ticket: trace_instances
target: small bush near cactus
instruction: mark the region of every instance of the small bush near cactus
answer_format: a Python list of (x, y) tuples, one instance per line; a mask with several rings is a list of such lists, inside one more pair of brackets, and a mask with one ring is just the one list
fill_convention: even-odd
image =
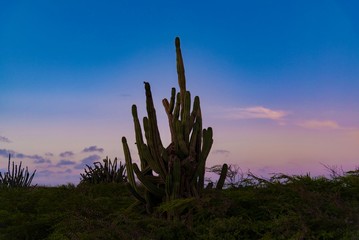
[(99, 162), (95, 162), (93, 167), (86, 165), (87, 168), (84, 169), (85, 173), (80, 174), (81, 176), (81, 183), (88, 183), (92, 184), (105, 183), (123, 183), (127, 181), (125, 164), (124, 166), (120, 161), (119, 166), (117, 163), (117, 158), (115, 158), (113, 162), (107, 156), (106, 159), (103, 159), (103, 163)]

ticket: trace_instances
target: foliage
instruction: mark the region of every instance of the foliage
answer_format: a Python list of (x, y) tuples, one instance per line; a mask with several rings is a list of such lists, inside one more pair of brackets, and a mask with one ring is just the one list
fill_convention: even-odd
[(9, 153), (8, 166), (8, 171), (4, 173), (0, 173), (0, 187), (11, 187), (9, 188), (18, 187), (28, 187), (30, 186), (34, 176), (36, 172), (36, 170), (31, 174), (29, 173), (28, 168), (28, 167), (24, 168), (22, 167), (22, 163), (21, 161), (19, 165), (15, 165), (13, 161), (11, 165), (11, 157)]
[[(168, 117), (169, 126), (171, 135), (171, 143), (165, 148), (163, 145), (158, 128), (155, 108), (153, 102), (152, 95), (149, 83), (145, 82), (147, 117), (143, 117), (143, 126), (146, 143), (143, 138), (142, 131), (137, 112), (136, 104), (132, 106), (132, 112), (134, 123), (136, 143), (141, 164), (140, 168), (132, 161), (126, 138), (122, 138), (123, 145), (125, 156), (130, 190), (139, 201), (145, 203), (147, 212), (153, 212), (153, 208), (163, 202), (168, 202), (182, 198), (199, 198), (203, 190), (204, 185), (205, 163), (213, 143), (213, 135), (212, 128), (202, 129), (202, 117), (199, 97), (195, 96), (191, 112), (191, 97), (190, 93), (186, 88), (186, 81), (179, 37), (175, 38), (178, 80), (180, 90), (176, 95), (176, 89), (172, 88), (170, 101), (163, 99), (163, 104)], [(144, 193), (139, 192), (137, 184), (135, 180), (135, 174), (146, 189)], [(222, 188), (224, 180), (218, 183), (218, 188)], [(226, 164), (223, 169), (223, 175), (226, 176)]]
[(313, 178), (309, 174), (293, 176), (278, 173), (267, 180), (253, 175), (245, 177), (249, 184), (217, 191), (215, 189), (203, 190), (201, 198), (176, 199), (172, 201), (165, 202), (154, 209), (156, 214), (166, 214), (166, 212), (177, 210), (182, 212), (182, 216), (171, 221), (138, 212), (133, 202), (134, 198), (124, 184), (109, 183), (95, 184), (83, 184), (76, 187), (72, 185), (53, 187), (15, 188), (0, 188), (0, 239), (110, 239), (299, 239), (359, 239), (359, 176), (354, 170), (334, 179), (319, 177)]
[(86, 165), (87, 169), (86, 168), (84, 169), (85, 173), (81, 173), (81, 183), (88, 183), (92, 184), (105, 183), (123, 183), (127, 181), (126, 172), (126, 168), (120, 161), (119, 168), (117, 162), (117, 158), (115, 158), (113, 162), (107, 156), (106, 159), (103, 159), (103, 164), (100, 162), (95, 162), (93, 167)]

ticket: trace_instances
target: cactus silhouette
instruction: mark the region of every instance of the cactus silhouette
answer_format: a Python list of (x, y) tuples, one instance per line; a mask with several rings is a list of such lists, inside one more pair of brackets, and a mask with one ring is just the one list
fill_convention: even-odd
[(22, 163), (21, 161), (19, 165), (17, 165), (13, 161), (11, 165), (11, 156), (9, 153), (8, 164), (8, 171), (3, 173), (0, 172), (0, 187), (7, 187), (11, 188), (20, 187), (30, 187), (31, 183), (36, 172), (36, 169), (32, 174), (28, 171), (28, 167), (24, 168), (22, 167)]
[[(137, 148), (140, 160), (140, 168), (136, 163), (132, 163), (131, 155), (129, 149), (126, 138), (122, 138), (127, 170), (128, 185), (132, 193), (142, 202), (146, 204), (147, 211), (151, 212), (153, 207), (164, 201), (169, 201), (181, 198), (196, 198), (200, 197), (204, 187), (205, 163), (213, 143), (213, 133), (212, 128), (202, 129), (202, 117), (200, 105), (200, 98), (195, 96), (191, 111), (191, 96), (190, 92), (186, 90), (186, 82), (185, 73), (180, 44), (180, 40), (177, 36), (175, 40), (178, 82), (180, 90), (177, 94), (176, 89), (172, 87), (170, 100), (164, 98), (162, 102), (168, 117), (168, 121), (171, 135), (171, 143), (166, 147), (163, 146), (158, 128), (157, 121), (156, 112), (149, 83), (144, 82), (145, 88), (147, 116), (143, 118), (143, 129), (146, 142), (144, 140), (142, 130), (138, 116), (136, 104), (132, 106), (132, 112), (134, 124)], [(145, 188), (145, 192), (140, 192), (135, 179), (135, 175)], [(223, 175), (226, 175), (227, 168), (225, 166)], [(221, 188), (222, 183), (216, 187)]]

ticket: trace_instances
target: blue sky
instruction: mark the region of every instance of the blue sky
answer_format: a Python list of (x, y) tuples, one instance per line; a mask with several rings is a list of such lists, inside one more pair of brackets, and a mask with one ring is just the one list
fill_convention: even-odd
[[(358, 95), (359, 83), (359, 18), (355, 11), (359, 6), (355, 1), (217, 1), (196, 2), (184, 1), (105, 1), (13, 1), (0, 3), (0, 157), (4, 161), (0, 168), (5, 168), (7, 151), (15, 154), (15, 161), (22, 161), (40, 172), (34, 179), (44, 185), (78, 181), (81, 165), (108, 156), (123, 159), (121, 136), (133, 137), (130, 108), (133, 103), (138, 105), (140, 112), (144, 116), (143, 80), (151, 83), (164, 138), (168, 136), (165, 115), (161, 105), (161, 99), (169, 96), (171, 87), (177, 86), (175, 63), (174, 38), (180, 35), (189, 89), (193, 94), (201, 97), (205, 126), (213, 126), (215, 143), (208, 165), (226, 162), (262, 173), (277, 171), (322, 173), (321, 163), (352, 168), (358, 163), (359, 131)], [(94, 150), (85, 152), (86, 147)]]

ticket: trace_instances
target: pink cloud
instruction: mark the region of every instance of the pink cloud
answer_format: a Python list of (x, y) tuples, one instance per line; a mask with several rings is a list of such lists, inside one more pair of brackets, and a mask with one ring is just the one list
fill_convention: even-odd
[(329, 120), (309, 120), (296, 124), (299, 126), (304, 127), (302, 128), (317, 129), (339, 129), (341, 128), (337, 122)]
[(231, 119), (268, 119), (277, 121), (279, 120), (283, 120), (284, 117), (288, 115), (288, 112), (280, 110), (274, 110), (260, 106), (254, 106), (256, 107), (238, 108), (234, 108), (225, 110), (226, 112), (225, 117)]

